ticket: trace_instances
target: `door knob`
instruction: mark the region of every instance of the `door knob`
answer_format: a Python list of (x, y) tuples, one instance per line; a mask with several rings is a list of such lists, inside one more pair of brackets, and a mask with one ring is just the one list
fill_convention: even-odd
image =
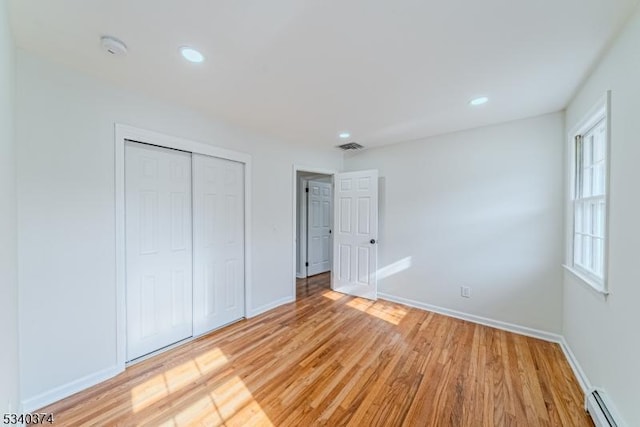
[(371, 244), (375, 244), (376, 242), (376, 240), (375, 239), (371, 239), (370, 242)]

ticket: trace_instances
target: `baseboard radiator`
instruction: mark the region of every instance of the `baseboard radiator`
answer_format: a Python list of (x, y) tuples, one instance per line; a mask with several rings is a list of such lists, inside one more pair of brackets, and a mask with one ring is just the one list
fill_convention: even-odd
[(593, 421), (596, 427), (621, 427), (616, 421), (610, 409), (611, 405), (609, 404), (605, 394), (600, 390), (595, 389), (591, 391), (586, 397), (585, 406)]

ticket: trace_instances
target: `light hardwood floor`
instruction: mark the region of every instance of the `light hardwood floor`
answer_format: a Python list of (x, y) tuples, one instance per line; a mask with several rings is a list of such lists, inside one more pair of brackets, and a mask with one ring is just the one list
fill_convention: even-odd
[(325, 425), (332, 426), (592, 426), (582, 407), (583, 395), (558, 345), (380, 300), (376, 302), (345, 296), (330, 290), (328, 273), (299, 281), (297, 301), (249, 320), (242, 321), (130, 367), (121, 375), (39, 411), (55, 413), (55, 425), (206, 425), (249, 426), (258, 425), (293, 426)]

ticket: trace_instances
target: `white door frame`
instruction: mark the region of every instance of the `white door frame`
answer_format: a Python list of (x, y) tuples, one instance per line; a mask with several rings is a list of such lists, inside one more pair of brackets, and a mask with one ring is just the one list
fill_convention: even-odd
[[(307, 278), (307, 267), (302, 265), (307, 258), (307, 214), (308, 194), (303, 189), (308, 186), (308, 179), (304, 177), (298, 180), (298, 182), (302, 187), (298, 187), (296, 195), (297, 199), (295, 202), (300, 210), (296, 216), (296, 221), (300, 220), (296, 224), (296, 233), (300, 231), (297, 236), (296, 259), (298, 259), (296, 269), (297, 270), (296, 277), (299, 278)], [(299, 271), (300, 275), (297, 274)]]
[[(308, 214), (308, 193), (301, 190), (308, 187), (308, 182), (315, 179), (328, 176), (319, 174), (301, 177), (298, 183), (302, 185), (302, 188), (298, 187), (296, 195), (299, 199), (295, 203), (299, 202), (300, 212), (300, 220), (296, 225), (296, 234), (299, 226), (300, 232), (296, 256), (300, 255), (300, 262), (307, 258), (308, 250), (307, 236), (308, 228), (307, 222)], [(307, 277), (307, 271), (301, 269), (296, 271), (296, 277), (300, 279)], [(296, 262), (296, 269), (300, 268), (299, 262)], [(331, 214), (333, 217), (333, 209)], [(307, 173), (307, 171), (301, 171)], [(296, 216), (296, 222), (298, 217)]]
[[(221, 158), (245, 164), (244, 196), (245, 200), (245, 221), (244, 225), (245, 233), (245, 281), (244, 285), (245, 293), (245, 317), (250, 317), (251, 313), (252, 289), (251, 264), (251, 185), (252, 179), (251, 156), (248, 154), (215, 147), (208, 144), (116, 123), (115, 128), (115, 183), (116, 277), (116, 308), (117, 366), (120, 371), (124, 371), (126, 363), (126, 314), (125, 223), (125, 141), (129, 140)], [(295, 280), (294, 282), (294, 296), (295, 294)]]
[(297, 261), (298, 244), (297, 239), (297, 217), (298, 193), (297, 172), (305, 172), (331, 176), (333, 181), (333, 176), (338, 172), (334, 170), (305, 166), (293, 164), (292, 181), (293, 184), (292, 189), (292, 208), (293, 252), (292, 294), (293, 300), (297, 299), (296, 298)]

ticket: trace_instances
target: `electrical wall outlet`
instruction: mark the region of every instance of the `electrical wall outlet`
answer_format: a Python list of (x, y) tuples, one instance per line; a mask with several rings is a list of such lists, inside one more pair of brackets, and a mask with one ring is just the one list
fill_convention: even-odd
[(461, 286), (461, 296), (465, 298), (471, 298), (471, 287), (465, 286)]

